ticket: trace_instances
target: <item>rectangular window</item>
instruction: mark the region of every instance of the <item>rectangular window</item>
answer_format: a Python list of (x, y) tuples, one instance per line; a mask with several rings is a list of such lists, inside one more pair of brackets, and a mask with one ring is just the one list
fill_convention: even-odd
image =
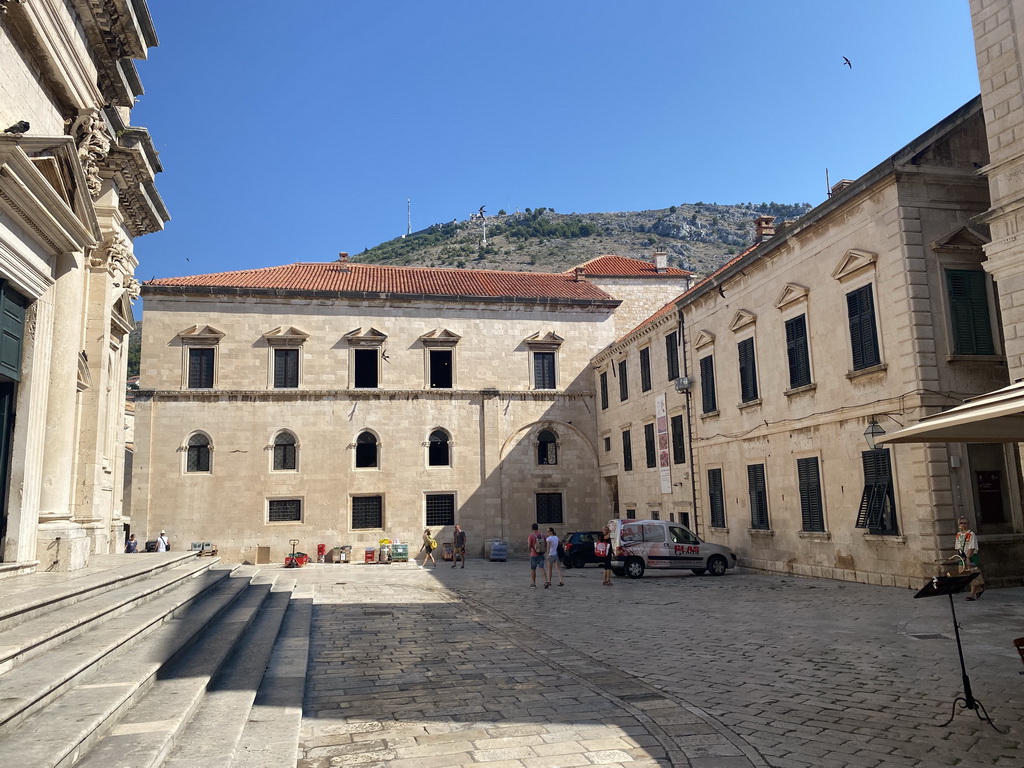
[(747, 465), (748, 485), (751, 513), (751, 528), (757, 530), (769, 530), (768, 509), (768, 503), (766, 489), (764, 464)]
[(820, 482), (819, 465), (817, 456), (797, 460), (798, 478), (801, 504), (802, 520), (802, 530), (806, 532), (825, 532)]
[(299, 383), (299, 349), (274, 349), (274, 388), (297, 388)]
[(551, 525), (563, 523), (562, 499), (562, 493), (536, 493), (536, 503), (537, 517), (536, 522), (540, 525)]
[(846, 295), (852, 352), (852, 370), (859, 370), (881, 364), (875, 319), (872, 290), (869, 284)]
[(427, 494), (426, 499), (426, 526), (430, 528), (455, 525), (455, 494)]
[(629, 430), (624, 430), (622, 434), (623, 464), (624, 471), (632, 471), (633, 467), (631, 441), (631, 435)]
[(667, 377), (669, 381), (674, 381), (680, 377), (678, 350), (678, 336), (677, 332), (672, 332), (665, 337), (667, 368)]
[(756, 365), (754, 349), (754, 339), (750, 338), (738, 343), (739, 373), (741, 389), (741, 402), (750, 402), (758, 398), (758, 389), (756, 371)]
[(789, 387), (792, 389), (809, 385), (811, 381), (806, 326), (806, 315), (801, 315), (785, 322), (789, 377)]
[(383, 513), (382, 496), (375, 495), (373, 496), (360, 496), (352, 497), (352, 529), (383, 529)]
[(213, 388), (215, 351), (213, 348), (189, 348), (188, 353), (189, 366), (188, 371), (188, 389), (206, 389)]
[(534, 385), (536, 389), (556, 389), (555, 376), (555, 352), (534, 352)]
[(650, 348), (646, 347), (640, 350), (640, 361), (641, 387), (642, 391), (646, 392), (650, 390), (652, 386), (651, 379), (650, 354)]
[(298, 499), (275, 499), (268, 502), (268, 522), (302, 522), (301, 510), (302, 502)]
[(628, 398), (628, 385), (626, 361), (624, 360), (618, 362), (618, 371), (619, 387), (620, 401), (626, 401)]
[(429, 349), (429, 388), (449, 389), (453, 387), (453, 351), (449, 349)]
[(646, 463), (647, 468), (653, 468), (657, 466), (656, 449), (655, 426), (652, 422), (651, 424), (644, 424)]
[(947, 269), (946, 272), (952, 327), (953, 350), (955, 354), (970, 355), (991, 355), (995, 354), (988, 302), (986, 273), (980, 270), (961, 270)]
[(877, 449), (862, 452), (862, 458), (864, 477), (864, 488), (855, 528), (867, 528), (870, 534), (898, 535), (894, 490), (889, 451), (885, 449)]
[(717, 397), (715, 387), (715, 377), (713, 359), (713, 355), (709, 355), (700, 359), (699, 363), (701, 379), (700, 383), (702, 398), (702, 412), (706, 414), (717, 411)]
[(359, 388), (378, 388), (379, 384), (378, 349), (373, 348), (369, 349), (354, 349), (354, 387)]
[(708, 483), (708, 497), (710, 509), (710, 525), (714, 528), (725, 528), (724, 490), (723, 486), (722, 471), (719, 467), (714, 469), (709, 469), (707, 473)]
[(600, 391), (601, 409), (606, 410), (609, 406), (608, 377), (608, 373), (603, 371), (600, 375)]
[(627, 509), (626, 512), (626, 519), (636, 519), (636, 511), (633, 509)]
[(682, 415), (671, 416), (670, 425), (672, 444), (672, 459), (674, 464), (681, 464), (685, 463), (684, 437), (684, 427)]

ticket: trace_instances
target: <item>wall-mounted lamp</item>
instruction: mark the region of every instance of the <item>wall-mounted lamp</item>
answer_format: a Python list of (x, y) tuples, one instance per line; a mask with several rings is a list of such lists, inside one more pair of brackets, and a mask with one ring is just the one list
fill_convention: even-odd
[(688, 375), (675, 379), (675, 388), (677, 392), (687, 392), (691, 390), (694, 382)]
[(864, 433), (865, 439), (871, 451), (876, 450), (876, 440), (886, 434), (885, 430), (880, 426), (873, 416)]

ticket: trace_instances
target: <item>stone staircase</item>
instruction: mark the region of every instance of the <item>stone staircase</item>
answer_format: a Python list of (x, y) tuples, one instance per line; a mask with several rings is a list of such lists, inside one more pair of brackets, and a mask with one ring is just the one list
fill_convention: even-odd
[(286, 570), (224, 565), (214, 558), (196, 557), (194, 552), (98, 556), (88, 570), (71, 574), (34, 574), (0, 581), (0, 750), (5, 762), (24, 768), (62, 767), (111, 768), (234, 766), (292, 766), (296, 763), (313, 595), (301, 595)]

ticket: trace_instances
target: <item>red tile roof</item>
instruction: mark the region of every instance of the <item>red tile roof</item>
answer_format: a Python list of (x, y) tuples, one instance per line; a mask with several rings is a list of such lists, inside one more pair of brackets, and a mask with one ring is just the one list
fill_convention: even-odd
[[(586, 276), (619, 277), (623, 276), (636, 277), (663, 277), (667, 276), (680, 277), (691, 275), (689, 271), (670, 266), (660, 273), (652, 262), (614, 255), (601, 255), (582, 264)], [(567, 274), (573, 272), (575, 268), (567, 270)]]
[(384, 266), (371, 264), (330, 262), (326, 263), (298, 263), (276, 267), (182, 277), (154, 279), (144, 283), (144, 287), (218, 288), (345, 293), (361, 293), (463, 297), (613, 301), (613, 297), (586, 280), (575, 280), (572, 273), (509, 272), (486, 270)]

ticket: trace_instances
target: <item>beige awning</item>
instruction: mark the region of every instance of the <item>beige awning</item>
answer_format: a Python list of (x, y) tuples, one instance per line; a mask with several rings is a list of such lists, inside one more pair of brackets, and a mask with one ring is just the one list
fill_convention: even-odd
[(924, 418), (918, 423), (878, 438), (875, 443), (961, 442), (971, 443), (1024, 442), (1024, 381), (978, 397), (958, 407)]

